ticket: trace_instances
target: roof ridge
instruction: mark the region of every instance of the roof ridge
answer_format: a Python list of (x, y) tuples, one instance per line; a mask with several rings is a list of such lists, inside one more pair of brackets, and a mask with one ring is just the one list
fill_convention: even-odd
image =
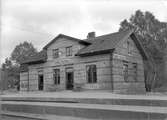
[(63, 34), (59, 33), (61, 34), (59, 34), (46, 45), (42, 48), (45, 49), (55, 41), (60, 37), (64, 37), (69, 39), (77, 41), (84, 44), (91, 44), (87, 41), (84, 41), (84, 40), (73, 37)]
[(119, 34), (123, 32), (127, 32), (130, 33), (135, 31), (132, 29), (127, 29), (125, 30), (115, 32), (102, 35), (94, 37), (95, 38), (86, 39), (82, 39), (84, 40), (88, 40), (86, 41), (90, 40), (93, 40), (97, 38), (109, 36), (110, 35)]
[[(134, 33), (134, 29), (128, 29), (130, 30), (126, 29), (128, 30), (119, 31), (114, 33), (108, 34), (98, 37), (94, 38), (95, 39), (90, 39), (90, 40), (92, 43), (92, 45), (85, 47), (78, 52), (77, 55), (81, 56), (93, 54), (94, 53), (99, 54), (105, 51), (105, 54), (108, 49), (109, 52), (117, 47), (121, 40), (122, 41), (126, 39), (127, 39), (127, 37), (132, 35), (132, 34), (136, 35)], [(147, 53), (142, 49), (144, 48), (139, 49), (142, 50), (144, 54)], [(138, 44), (138, 45), (142, 47), (141, 44), (136, 43)], [(148, 55), (144, 55), (145, 58), (147, 58), (147, 56)], [(140, 42), (137, 40), (136, 40), (136, 41)]]
[(83, 40), (81, 39), (67, 35), (61, 33), (56, 36), (60, 36), (58, 35), (62, 36), (69, 37), (74, 39)]

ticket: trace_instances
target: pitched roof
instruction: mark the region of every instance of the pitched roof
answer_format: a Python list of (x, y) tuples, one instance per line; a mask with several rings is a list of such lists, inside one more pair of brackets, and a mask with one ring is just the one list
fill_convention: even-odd
[(41, 63), (46, 62), (47, 56), (46, 50), (42, 50), (44, 51), (39, 52), (32, 56), (30, 56), (25, 60), (20, 64), (30, 64)]
[(134, 31), (130, 30), (125, 30), (127, 31), (123, 31), (109, 34), (96, 37), (91, 39), (87, 39), (87, 41), (91, 42), (91, 45), (88, 46), (80, 50), (77, 54), (78, 55), (82, 55), (90, 53), (93, 53), (106, 50), (111, 50), (115, 48), (118, 44), (118, 43), (124, 39), (125, 39)]
[(119, 45), (120, 41), (127, 39), (129, 36), (133, 37), (135, 43), (143, 56), (143, 57), (147, 59), (147, 55), (139, 40), (138, 41), (134, 34), (134, 30), (124, 30), (126, 31), (122, 31), (114, 33), (109, 34), (96, 37), (91, 39), (87, 39), (87, 41), (91, 42), (91, 45), (89, 45), (78, 51), (78, 53), (76, 55), (80, 56), (95, 55), (95, 54), (108, 53), (112, 51)]
[(91, 44), (87, 41), (86, 41), (75, 38), (65, 35), (61, 34), (59, 34), (59, 35), (46, 45), (43, 49), (44, 50), (32, 56), (30, 56), (20, 64), (33, 64), (46, 62), (47, 56), (46, 49), (59, 38), (67, 38), (69, 40), (73, 40), (82, 44), (86, 45)]
[(78, 51), (79, 52), (75, 55), (82, 56), (92, 55), (108, 53), (112, 51), (119, 45), (120, 41), (127, 39), (130, 35), (131, 36), (140, 52), (145, 59), (149, 58), (145, 50), (142, 46), (139, 40), (137, 40), (137, 39), (133, 31), (134, 30), (126, 30), (124, 31), (118, 32), (105, 35), (99, 36), (94, 38), (82, 40), (68, 36), (61, 34), (60, 34), (54, 39), (45, 46), (43, 51), (40, 52), (33, 56), (30, 56), (27, 60), (23, 61), (22, 65), (23, 64), (33, 64), (46, 62), (47, 56), (46, 50), (48, 46), (49, 46), (59, 38), (62, 37), (79, 42), (80, 43), (86, 45), (85, 47)]
[(87, 41), (86, 41), (72, 37), (62, 34), (60, 34), (56, 37), (45, 46), (44, 47), (43, 49), (46, 49), (59, 38), (67, 38), (68, 40), (72, 40), (80, 43), (86, 45), (91, 44)]

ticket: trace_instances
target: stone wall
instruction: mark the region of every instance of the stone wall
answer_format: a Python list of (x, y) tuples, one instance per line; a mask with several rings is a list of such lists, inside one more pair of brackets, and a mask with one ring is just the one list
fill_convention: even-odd
[(28, 89), (28, 72), (21, 72), (20, 75), (20, 91), (27, 91)]
[[(128, 38), (128, 39), (119, 44), (119, 45), (116, 49), (113, 54), (112, 64), (112, 76), (114, 83), (114, 90), (117, 91), (125, 91), (131, 87), (133, 87), (137, 89), (141, 89), (141, 91), (145, 91), (144, 74), (144, 69), (143, 60), (141, 55), (135, 44), (131, 38)], [(124, 78), (123, 67), (123, 61), (127, 61), (128, 63), (128, 82), (125, 82)], [(132, 68), (133, 67), (133, 63), (137, 63), (137, 81), (134, 80)], [(127, 43), (128, 40), (129, 42), (129, 48), (128, 48)], [(128, 54), (128, 49), (129, 49), (130, 52)]]
[[(74, 85), (79, 84), (80, 84), (83, 89), (105, 89), (112, 90), (114, 86), (114, 90), (124, 90), (128, 88), (130, 87), (128, 86), (137, 86), (139, 89), (144, 90), (144, 73), (143, 62), (142, 57), (139, 52), (132, 40), (129, 38), (131, 42), (130, 42), (133, 47), (132, 55), (128, 55), (127, 50), (124, 44), (120, 44), (113, 54), (107, 54), (91, 56), (83, 57), (75, 56), (79, 49), (83, 48), (84, 46), (75, 41), (67, 40), (63, 38), (61, 38), (54, 42), (51, 46), (49, 46), (47, 51), (48, 57), (47, 62), (42, 64), (29, 65), (29, 73), (21, 73), (20, 82), (22, 84), (29, 84), (29, 90), (34, 91), (38, 90), (38, 76), (39, 74), (43, 74), (44, 78), (44, 89), (45, 91), (56, 90), (62, 90), (66, 89), (66, 68), (73, 68), (74, 78)], [(137, 82), (125, 82), (123, 76), (123, 65), (122, 60), (126, 60), (130, 63), (137, 63)], [(97, 71), (97, 83), (88, 83), (87, 79), (86, 78), (86, 66), (91, 64), (96, 65)], [(54, 69), (60, 69), (60, 85), (54, 85), (53, 77)], [(54, 59), (52, 56), (52, 50), (59, 48), (60, 52), (60, 54), (59, 58)], [(66, 49), (67, 46), (72, 46), (73, 55), (67, 57), (65, 53)], [(29, 77), (29, 83), (25, 80)], [(25, 90), (25, 88), (21, 86), (21, 90)], [(129, 77), (130, 81), (133, 81), (131, 77)]]
[[(94, 56), (84, 57), (78, 59), (78, 64), (75, 64), (75, 72), (76, 70), (74, 80), (76, 83), (82, 83), (83, 85), (83, 89), (111, 89), (112, 85), (111, 80), (111, 74), (110, 59), (110, 55), (108, 54), (104, 54), (106, 55), (98, 55)], [(97, 83), (88, 83), (87, 79), (86, 78), (86, 66), (89, 65), (93, 65), (91, 64), (96, 65), (97, 71), (96, 70), (97, 74)]]
[[(66, 69), (69, 68), (73, 68), (74, 78), (74, 85), (77, 84), (82, 84), (82, 88), (85, 89), (111, 89), (111, 78), (110, 56), (108, 55), (101, 55), (97, 56), (92, 56), (80, 58), (81, 57), (74, 57), (73, 60), (67, 60), (64, 64), (60, 64), (58, 63), (62, 63), (60, 59), (55, 62), (51, 61), (46, 63), (49, 66), (45, 66), (44, 71), (44, 78), (45, 90), (49, 90), (50, 86), (63, 90), (66, 89)], [(92, 64), (96, 65), (97, 71), (97, 83), (92, 84), (88, 84), (87, 80), (86, 79), (86, 66)], [(60, 85), (53, 85), (53, 70), (56, 69), (60, 69)]]
[[(83, 48), (84, 46), (76, 42), (69, 40), (64, 39), (60, 39), (58, 40), (48, 48), (48, 59), (44, 66), (45, 66), (45, 89), (47, 90), (50, 86), (51, 84), (53, 87), (53, 69), (60, 69), (60, 78), (61, 80), (60, 85), (55, 85), (55, 87), (59, 88), (60, 89), (65, 89), (66, 85), (66, 74), (65, 76), (66, 71), (65, 70), (70, 67), (73, 68), (74, 76), (74, 85), (77, 84), (82, 84), (82, 88), (85, 89), (110, 89), (111, 87), (111, 78), (110, 74), (111, 70), (109, 66), (110, 64), (110, 56), (108, 55), (101, 55), (85, 57), (81, 57), (75, 56), (79, 49)], [(91, 64), (95, 64), (97, 68), (97, 83), (92, 84), (88, 84), (87, 80), (86, 79), (86, 65), (90, 65)], [(73, 46), (73, 55), (68, 57), (66, 57), (65, 52), (65, 48), (69, 46)], [(61, 52), (59, 58), (54, 59), (52, 56), (52, 50), (58, 48)]]
[[(111, 78), (110, 55), (100, 55), (84, 57), (75, 56), (79, 49), (80, 49), (84, 46), (77, 43), (77, 42), (64, 39), (59, 39), (61, 40), (58, 40), (53, 44), (49, 47), (47, 52), (48, 54), (48, 58), (46, 63), (41, 64), (29, 65), (29, 88), (31, 91), (38, 90), (38, 77), (39, 71), (43, 70), (44, 80), (44, 89), (45, 91), (49, 91), (52, 89), (57, 89), (62, 90), (66, 89), (66, 68), (70, 68), (69, 67), (73, 68), (74, 76), (74, 85), (77, 84), (82, 84), (82, 88), (85, 89), (111, 89), (112, 84), (111, 83)], [(89, 65), (92, 64), (96, 65), (97, 71), (97, 83), (91, 84), (88, 83), (86, 79), (86, 65)], [(60, 69), (60, 85), (54, 85), (53, 77), (53, 73), (54, 69)], [(67, 46), (73, 46), (73, 54), (72, 56), (66, 57), (65, 52)], [(59, 58), (54, 59), (52, 56), (52, 50), (59, 48), (61, 53), (59, 57)], [(21, 80), (22, 82), (22, 77)]]
[[(44, 90), (49, 91), (60, 90), (64, 90), (65, 88), (65, 69), (62, 65), (61, 67), (45, 67), (44, 72)], [(55, 69), (60, 69), (60, 85), (55, 85), (54, 82), (53, 76), (54, 72), (52, 71)]]
[(32, 65), (29, 65), (28, 70), (29, 68), (29, 91), (37, 91), (38, 89), (38, 80), (39, 80), (38, 76), (41, 74), (43, 74), (43, 76), (45, 76), (44, 73), (44, 64), (36, 64)]
[[(62, 60), (63, 59), (69, 59), (73, 58), (78, 51), (80, 49), (84, 47), (85, 46), (80, 44), (76, 41), (68, 40), (64, 38), (60, 38), (56, 40), (55, 43), (51, 44), (47, 49), (47, 61), (55, 61), (55, 62), (60, 59)], [(66, 47), (70, 47), (68, 46), (72, 46), (72, 56), (68, 56), (67, 58), (66, 54)], [(59, 58), (54, 59), (53, 56), (53, 49), (59, 49)]]

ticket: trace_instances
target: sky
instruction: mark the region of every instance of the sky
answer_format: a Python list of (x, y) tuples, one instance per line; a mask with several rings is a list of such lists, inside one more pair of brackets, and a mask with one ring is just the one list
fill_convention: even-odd
[(131, 15), (135, 13), (135, 11), (139, 9), (142, 11), (149, 11), (154, 14), (157, 19), (164, 22), (167, 22), (167, 0), (1, 0), (0, 13), (0, 21), (1, 19), (0, 28), (0, 65), (4, 62), (5, 58), (10, 57), (11, 53), (14, 49), (16, 45), (20, 44), (22, 42), (27, 41), (33, 43), (34, 47), (39, 51), (50, 41), (60, 33), (68, 35), (74, 37), (82, 39), (86, 38), (88, 32), (92, 32), (92, 31), (96, 32), (96, 36), (97, 36), (118, 31), (120, 26), (120, 22), (125, 19), (129, 19)]

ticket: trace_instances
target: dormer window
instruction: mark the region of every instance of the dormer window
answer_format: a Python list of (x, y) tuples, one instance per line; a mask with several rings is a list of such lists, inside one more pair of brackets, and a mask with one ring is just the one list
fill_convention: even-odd
[(59, 56), (59, 50), (57, 49), (53, 49), (53, 58), (58, 58)]
[(72, 56), (72, 46), (68, 46), (70, 47), (66, 47), (66, 56)]

